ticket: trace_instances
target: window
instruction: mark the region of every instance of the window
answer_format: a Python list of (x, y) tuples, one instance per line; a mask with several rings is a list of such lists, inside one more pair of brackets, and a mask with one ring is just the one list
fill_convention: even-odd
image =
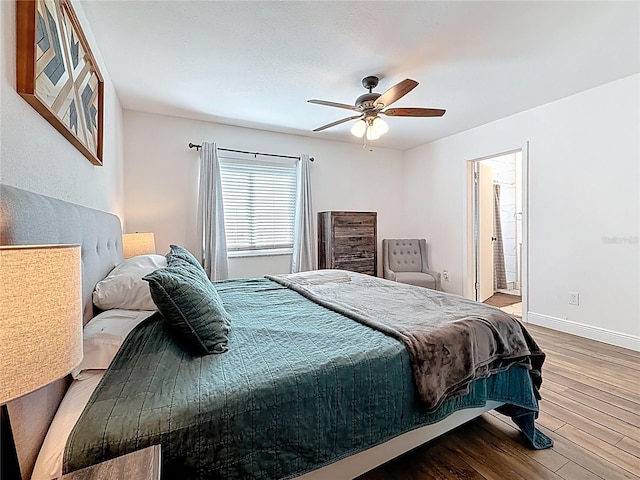
[(295, 161), (277, 162), (253, 161), (227, 157), (220, 157), (220, 165), (227, 245), (230, 256), (238, 256), (256, 254), (283, 254), (292, 252), (297, 178)]

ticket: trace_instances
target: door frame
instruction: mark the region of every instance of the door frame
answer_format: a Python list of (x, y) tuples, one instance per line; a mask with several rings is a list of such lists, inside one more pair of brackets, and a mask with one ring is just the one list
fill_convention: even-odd
[[(484, 164), (480, 161), (472, 162), (474, 169), (474, 199), (473, 203), (474, 249), (474, 300), (483, 301), (494, 294), (495, 277), (494, 266), (494, 235), (495, 231), (494, 192), (493, 182), (494, 178), (494, 170), (491, 166)], [(492, 221), (484, 217), (488, 215)]]
[(522, 313), (523, 322), (528, 322), (529, 298), (529, 174), (529, 141), (526, 141), (523, 146), (472, 159), (466, 160), (465, 190), (465, 201), (466, 205), (463, 230), (464, 241), (463, 262), (464, 271), (463, 294), (465, 298), (475, 299), (475, 276), (476, 264), (474, 238), (474, 167), (476, 162), (514, 153), (521, 152), (522, 222), (521, 281)]

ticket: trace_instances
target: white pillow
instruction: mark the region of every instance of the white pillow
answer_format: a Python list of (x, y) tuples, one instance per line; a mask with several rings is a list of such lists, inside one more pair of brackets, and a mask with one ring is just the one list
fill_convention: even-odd
[(155, 310), (156, 307), (150, 295), (148, 282), (142, 280), (142, 277), (155, 270), (167, 266), (166, 258), (161, 255), (150, 254), (133, 257), (125, 260), (114, 268), (107, 277), (97, 284), (93, 293), (93, 304), (101, 310), (117, 309), (136, 310)]
[(103, 312), (88, 322), (83, 331), (83, 358), (80, 364), (71, 373), (74, 379), (82, 379), (84, 370), (106, 370), (109, 366), (129, 333), (142, 321), (154, 313), (153, 311), (132, 311), (115, 309)]
[(39, 453), (32, 475), (30, 480), (51, 480), (58, 479), (62, 476), (64, 452), (68, 438), (95, 389), (104, 375), (105, 371), (87, 372), (85, 379), (73, 381), (66, 393), (54, 417)]

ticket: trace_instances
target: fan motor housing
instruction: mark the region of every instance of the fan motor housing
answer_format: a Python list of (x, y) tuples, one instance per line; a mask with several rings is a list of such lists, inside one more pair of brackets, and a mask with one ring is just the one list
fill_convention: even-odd
[(382, 95), (378, 93), (365, 93), (357, 98), (355, 102), (355, 106), (365, 110), (371, 109), (375, 108), (373, 103)]

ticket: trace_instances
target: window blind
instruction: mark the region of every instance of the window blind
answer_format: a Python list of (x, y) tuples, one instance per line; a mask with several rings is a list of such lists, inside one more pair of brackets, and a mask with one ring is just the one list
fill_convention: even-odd
[(225, 218), (225, 226), (228, 251), (234, 252), (282, 249), (292, 250), (293, 236), (297, 179), (295, 162), (277, 163), (268, 163), (220, 157), (220, 168)]

